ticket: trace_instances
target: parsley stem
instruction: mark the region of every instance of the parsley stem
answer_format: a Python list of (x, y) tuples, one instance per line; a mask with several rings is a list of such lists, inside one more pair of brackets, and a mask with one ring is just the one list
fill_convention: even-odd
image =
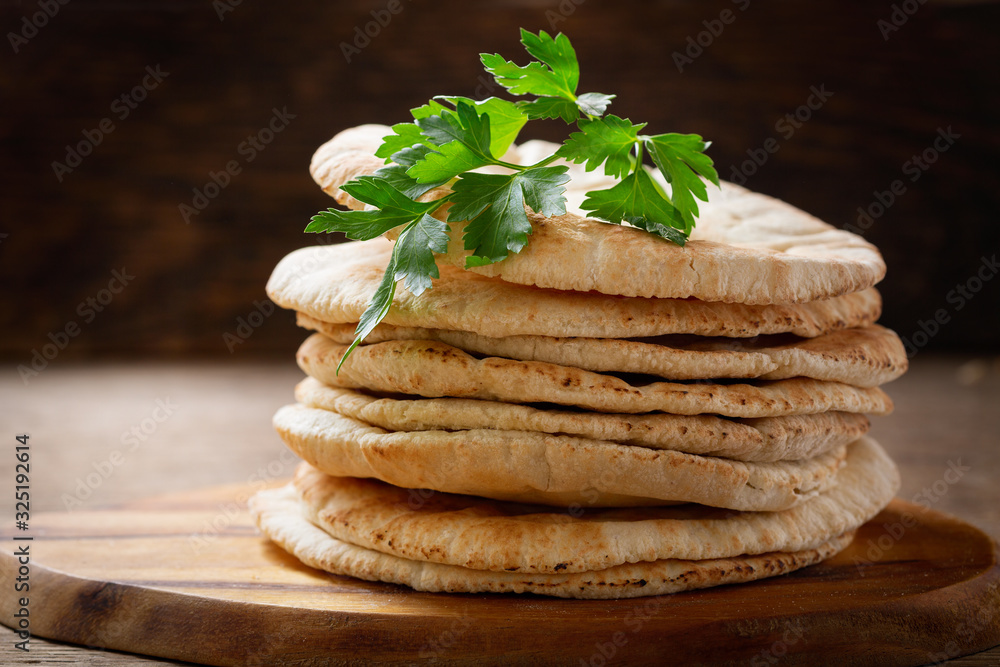
[(554, 154), (526, 168), (528, 169), (532, 169), (544, 167), (560, 158)]
[(497, 166), (501, 166), (507, 168), (513, 169), (517, 171), (523, 171), (529, 168), (525, 166), (511, 163), (500, 160), (495, 160), (494, 163)]

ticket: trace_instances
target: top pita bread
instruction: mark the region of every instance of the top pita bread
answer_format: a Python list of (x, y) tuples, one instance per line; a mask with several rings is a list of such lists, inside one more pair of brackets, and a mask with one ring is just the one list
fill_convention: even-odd
[[(883, 278), (886, 268), (877, 248), (855, 235), (835, 228), (786, 203), (725, 182), (721, 189), (709, 188), (710, 201), (699, 204), (701, 213), (689, 243), (683, 248), (635, 228), (605, 224), (574, 213), (548, 218), (530, 212), (533, 232), (525, 249), (501, 262), (471, 269), (479, 274), (498, 277), (509, 282), (563, 290), (592, 291), (627, 296), (698, 299), (715, 302), (754, 304), (797, 303), (851, 293), (869, 288)], [(317, 151), (310, 169), (316, 181), (342, 203), (358, 208), (362, 205), (339, 192), (339, 187), (355, 176), (372, 173), (384, 163), (373, 157), (382, 136), (392, 133), (389, 127), (366, 125), (339, 133)], [(570, 165), (569, 202), (575, 202), (586, 189), (609, 186), (597, 182), (599, 175), (587, 174), (581, 165)], [(453, 223), (449, 252), (440, 260), (461, 267), (468, 253), (461, 245), (462, 223)], [(506, 156), (509, 161), (520, 162), (516, 147)], [(441, 195), (441, 191), (424, 196), (431, 199)]]
[[(754, 306), (674, 299), (616, 297), (593, 292), (576, 292), (533, 288), (484, 277), (446, 264), (433, 288), (416, 297), (399, 284), (392, 306), (383, 322), (390, 325), (473, 332), (488, 337), (527, 335), (599, 338), (632, 338), (676, 334), (694, 334), (704, 336), (749, 337), (765, 334), (790, 333), (812, 338), (829, 332), (872, 324), (881, 314), (881, 300), (875, 288), (843, 296), (805, 304)], [(267, 294), (279, 306), (307, 314), (317, 320), (334, 324), (358, 322), (381, 281), (393, 247), (390, 241), (380, 238), (369, 241), (302, 248), (281, 259), (267, 283)]]

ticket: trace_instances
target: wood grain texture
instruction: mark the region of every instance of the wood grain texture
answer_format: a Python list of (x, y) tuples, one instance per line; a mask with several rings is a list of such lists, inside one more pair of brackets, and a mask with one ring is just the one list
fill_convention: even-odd
[[(1000, 642), (1000, 568), (996, 543), (980, 531), (951, 517), (897, 500), (861, 530), (855, 543), (839, 556), (806, 570), (757, 583), (653, 598), (616, 601), (568, 601), (528, 595), (437, 595), (325, 574), (304, 566), (255, 533), (241, 500), (253, 490), (241, 485), (158, 498), (93, 512), (43, 514), (33, 518), (31, 596), (45, 602), (32, 611), (32, 631), (59, 640), (217, 665), (254, 664), (345, 664), (352, 661), (395, 664), (434, 657), (440, 665), (480, 660), (519, 664), (592, 662), (604, 653), (617, 664), (734, 664), (780, 655), (786, 664), (813, 664), (817, 658), (839, 650), (843, 665), (914, 665), (980, 650)], [(0, 618), (9, 619), (16, 609), (12, 588), (17, 566), (12, 555), (0, 554)], [(852, 637), (852, 647), (843, 647), (844, 637)]]

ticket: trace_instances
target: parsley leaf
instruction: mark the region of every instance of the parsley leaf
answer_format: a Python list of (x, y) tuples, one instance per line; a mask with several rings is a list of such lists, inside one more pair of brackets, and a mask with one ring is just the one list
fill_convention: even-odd
[(586, 163), (586, 171), (592, 171), (603, 163), (607, 175), (622, 178), (633, 169), (632, 151), (638, 141), (638, 133), (646, 124), (634, 125), (629, 121), (610, 114), (607, 117), (590, 120), (581, 120), (578, 124), (581, 131), (571, 134), (567, 141), (555, 151), (557, 155), (575, 163)]
[(525, 110), (530, 118), (560, 118), (569, 124), (578, 119), (581, 112), (588, 118), (601, 117), (615, 96), (598, 93), (587, 93), (577, 96), (576, 92), (579, 80), (579, 66), (576, 54), (567, 36), (559, 32), (554, 38), (542, 30), (536, 35), (522, 28), (521, 41), (528, 53), (537, 59), (526, 66), (519, 66), (497, 54), (481, 54), (481, 60), (487, 71), (494, 75), (496, 81), (514, 95), (533, 94), (537, 99), (518, 103)]
[(440, 113), (416, 120), (417, 125), (436, 147), (407, 170), (407, 174), (419, 182), (424, 183), (450, 179), (466, 171), (494, 163), (495, 159), (490, 151), (491, 135), (490, 119), (488, 115), (479, 116), (471, 104), (459, 101), (456, 111), (444, 110)]
[(403, 149), (410, 148), (419, 144), (427, 139), (422, 133), (419, 127), (412, 123), (400, 123), (392, 126), (393, 134), (383, 137), (382, 143), (375, 153), (376, 157), (389, 158)]
[(559, 77), (555, 76), (551, 69), (539, 62), (534, 61), (523, 67), (519, 66), (497, 54), (481, 54), (481, 60), (487, 71), (494, 75), (496, 81), (514, 95), (520, 95), (529, 94), (569, 98), (575, 94), (575, 90), (567, 90), (563, 80)]
[(367, 240), (376, 237), (401, 225), (409, 223), (439, 206), (439, 202), (419, 203), (394, 187), (390, 181), (382, 177), (365, 175), (357, 178), (343, 186), (343, 190), (360, 201), (377, 207), (381, 210), (347, 211), (329, 209), (314, 216), (305, 230), (309, 232), (341, 232), (355, 240)]
[(456, 96), (437, 97), (454, 105), (462, 102), (472, 105), (480, 116), (488, 113), (491, 136), (490, 153), (494, 156), (502, 156), (512, 144), (525, 124), (529, 120), (529, 116), (515, 103), (495, 97), (491, 97), (481, 101), (475, 101), (468, 98)]
[(565, 214), (564, 184), (569, 180), (566, 166), (532, 168), (511, 175), (472, 173), (464, 174), (453, 186), (452, 206), (448, 213), (448, 221), (468, 220), (464, 234), (465, 248), (474, 252), (466, 259), (466, 267), (479, 266), (499, 261), (507, 257), (510, 252), (518, 253), (527, 242), (527, 236), (531, 231), (531, 226), (524, 209), (525, 202), (533, 211), (546, 216)]
[(611, 188), (589, 192), (582, 204), (582, 208), (609, 222), (620, 223), (624, 220), (633, 224), (637, 218), (641, 223), (636, 225), (665, 237), (670, 238), (659, 232), (660, 227), (667, 226), (684, 229), (684, 222), (679, 213), (645, 169), (640, 167)]
[(341, 232), (351, 239), (356, 240), (367, 240), (375, 238), (408, 221), (405, 217), (401, 219), (391, 216), (384, 216), (381, 211), (374, 210), (360, 211), (345, 211), (331, 208), (313, 215), (304, 232), (322, 233)]
[(419, 218), (407, 226), (400, 234), (393, 249), (394, 261), (394, 280), (405, 280), (406, 289), (417, 296), (431, 287), (431, 278), (439, 278), (439, 272), (432, 253), (447, 253), (449, 227), (446, 223), (425, 213)]
[(532, 100), (525, 100), (517, 103), (520, 108), (524, 110), (529, 119), (560, 118), (568, 124), (572, 123), (579, 118), (580, 110), (573, 101), (563, 98), (542, 96)]
[(407, 197), (415, 200), (430, 190), (445, 184), (448, 180), (426, 183), (419, 183), (414, 179), (406, 174), (406, 167), (398, 164), (395, 164), (382, 168), (375, 172), (374, 176), (383, 179), (390, 185)]
[(708, 200), (706, 187), (699, 174), (718, 186), (719, 179), (712, 160), (702, 152), (709, 146), (699, 135), (669, 133), (645, 137), (645, 144), (654, 162), (671, 186), (671, 192), (673, 203), (681, 213), (685, 221), (685, 228), (689, 230), (694, 227), (694, 218), (698, 215), (699, 211), (695, 197), (704, 201)]
[(396, 287), (395, 272), (395, 264), (396, 254), (394, 249), (387, 268), (368, 306), (360, 317), (358, 326), (356, 330), (354, 339), (338, 363), (337, 375), (347, 359), (360, 342), (364, 340), (384, 318), (392, 304)]
[(407, 289), (417, 296), (431, 286), (431, 279), (440, 277), (433, 253), (443, 253), (447, 251), (449, 225), (426, 214), (409, 223), (396, 240), (387, 269), (367, 308), (360, 317), (354, 340), (342, 357), (337, 368), (338, 373), (344, 362), (355, 348), (384, 318), (391, 306), (398, 281), (404, 280)]
[(528, 53), (551, 68), (554, 76), (570, 94), (575, 93), (579, 78), (579, 67), (576, 54), (567, 36), (560, 32), (554, 39), (542, 29), (537, 36), (522, 28), (520, 32), (521, 36), (521, 41)]
[(586, 93), (577, 97), (576, 104), (580, 111), (589, 116), (599, 117), (603, 115), (611, 102), (616, 96), (597, 93)]

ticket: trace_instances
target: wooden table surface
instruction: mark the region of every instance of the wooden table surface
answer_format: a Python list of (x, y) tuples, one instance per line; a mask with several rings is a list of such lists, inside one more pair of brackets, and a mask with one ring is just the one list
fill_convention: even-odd
[[(291, 358), (286, 362), (247, 364), (197, 363), (171, 364), (135, 363), (76, 365), (57, 361), (25, 386), (13, 365), (0, 374), (0, 436), (8, 439), (9, 455), (0, 457), (0, 488), (14, 487), (14, 436), (25, 431), (31, 435), (31, 513), (90, 508), (149, 496), (215, 485), (277, 479), (290, 475), (295, 463), (269, 425), (274, 410), (291, 399), (292, 387), (302, 377)], [(899, 496), (959, 516), (1000, 540), (1000, 487), (995, 483), (1000, 466), (1000, 358), (921, 355), (914, 359), (909, 373), (887, 388), (897, 404), (893, 416), (874, 420), (873, 433), (899, 464), (904, 481)], [(30, 655), (14, 650), (15, 634), (0, 627), (0, 663), (124, 665), (170, 662), (108, 651), (91, 650), (32, 637)], [(956, 665), (1000, 666), (999, 647), (951, 662)], [(13, 493), (0, 493), (0, 515), (14, 519)]]

